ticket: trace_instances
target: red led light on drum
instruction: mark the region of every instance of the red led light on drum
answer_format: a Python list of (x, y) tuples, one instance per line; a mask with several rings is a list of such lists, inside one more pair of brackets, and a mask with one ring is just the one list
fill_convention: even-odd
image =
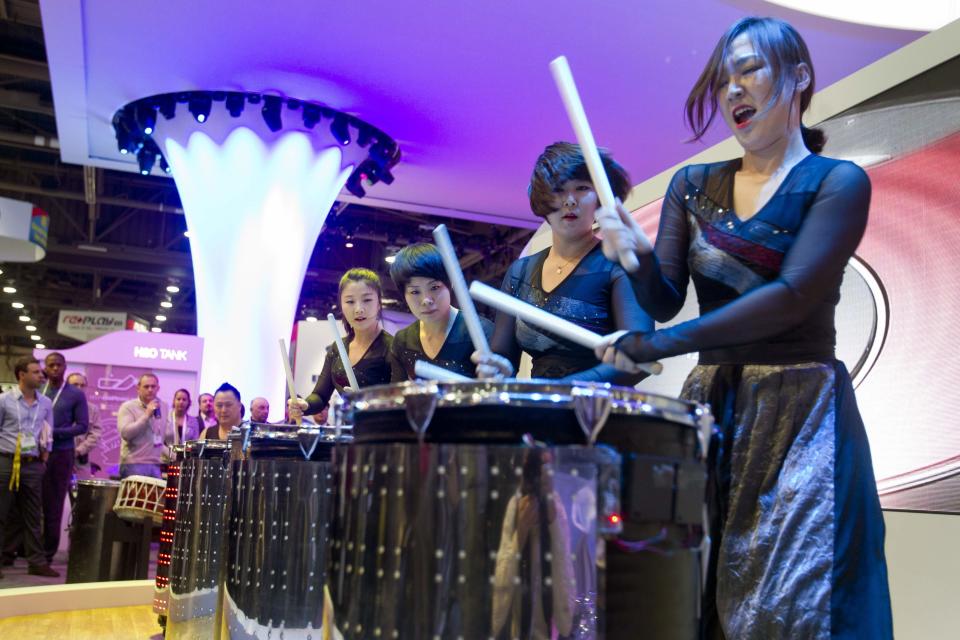
[(613, 525), (616, 525), (621, 523), (622, 519), (620, 515), (615, 513), (609, 515), (608, 518), (609, 523)]

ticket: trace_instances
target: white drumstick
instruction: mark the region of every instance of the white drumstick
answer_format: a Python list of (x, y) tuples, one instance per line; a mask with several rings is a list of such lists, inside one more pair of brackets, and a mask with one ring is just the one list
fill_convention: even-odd
[(486, 356), (490, 354), (490, 349), (479, 318), (470, 295), (457, 257), (448, 232), (445, 225), (441, 224), (433, 230), (433, 236), (441, 256), (452, 287), (454, 292), (475, 350)]
[(350, 387), (354, 390), (359, 390), (359, 385), (349, 359), (348, 351), (341, 337), (337, 321), (333, 314), (329, 312), (327, 319), (333, 332), (335, 343), (348, 379)]
[[(288, 391), (290, 399), (296, 399), (297, 397), (294, 380), (290, 364), (288, 351), (284, 339), (280, 337), (279, 343), (282, 361), (287, 384)], [(299, 419), (294, 419), (295, 424), (300, 424)]]
[[(552, 61), (549, 65), (567, 112), (600, 202), (604, 207), (616, 211), (616, 200), (608, 179), (567, 60), (563, 55)], [(620, 255), (621, 262), (626, 270), (633, 272), (640, 266), (632, 251), (623, 251)], [(646, 251), (652, 251), (652, 246), (645, 234), (640, 235)]]
[(422, 360), (417, 360), (415, 364), (415, 375), (426, 380), (434, 380), (442, 382), (461, 382), (475, 380), (468, 377)]
[[(470, 287), (470, 293), (478, 301), (521, 319), (553, 334), (593, 350), (603, 342), (603, 336), (554, 315), (480, 282), (474, 281)], [(660, 375), (663, 366), (658, 362), (639, 364), (642, 370), (655, 375)]]

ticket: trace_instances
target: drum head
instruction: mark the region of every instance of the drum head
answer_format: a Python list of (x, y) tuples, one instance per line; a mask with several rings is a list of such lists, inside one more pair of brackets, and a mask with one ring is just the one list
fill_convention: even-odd
[(296, 458), (314, 461), (329, 461), (336, 442), (345, 443), (350, 441), (350, 427), (338, 429), (330, 427), (304, 427), (295, 429), (285, 429), (278, 431), (259, 431), (251, 436), (248, 452), (249, 458)]
[(425, 428), (423, 441), (442, 443), (520, 444), (526, 435), (549, 446), (579, 445), (588, 444), (590, 434), (601, 423), (600, 442), (613, 435), (605, 431), (615, 424), (640, 425), (654, 423), (667, 423), (695, 429), (705, 410), (695, 404), (606, 384), (561, 383), (545, 380), (519, 381), (518, 380), (445, 383), (422, 381), (372, 387), (348, 394), (343, 413), (353, 424), (353, 436), (356, 443), (393, 442), (417, 442), (419, 428)]

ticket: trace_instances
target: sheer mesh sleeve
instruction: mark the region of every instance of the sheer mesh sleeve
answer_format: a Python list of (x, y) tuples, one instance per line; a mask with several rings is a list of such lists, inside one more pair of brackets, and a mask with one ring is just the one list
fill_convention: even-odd
[(689, 242), (689, 230), (686, 218), (684, 199), (687, 169), (682, 169), (674, 175), (663, 202), (654, 252), (637, 256), (641, 268), (630, 276), (636, 297), (643, 309), (656, 321), (665, 322), (673, 318), (683, 307), (689, 276), (687, 257)]
[[(610, 311), (616, 330), (640, 331), (645, 333), (652, 331), (654, 327), (653, 321), (643, 310), (637, 300), (630, 278), (623, 269), (618, 266), (611, 271), (611, 288)], [(628, 374), (617, 370), (611, 365), (601, 363), (595, 366), (559, 379), (563, 381), (585, 381), (608, 382), (624, 386), (633, 386), (649, 374)]]
[(333, 380), (333, 359), (337, 356), (332, 348), (328, 348), (322, 369), (314, 389), (310, 395), (305, 399), (309, 406), (305, 411), (305, 415), (312, 415), (321, 412), (327, 406), (335, 388)]
[[(491, 351), (505, 357), (511, 362), (515, 375), (518, 369), (522, 352), (516, 337), (516, 317), (498, 310), (495, 319), (493, 333), (489, 340)], [(518, 272), (520, 268), (519, 260), (509, 268), (502, 282), (501, 291), (517, 298), (517, 288), (520, 276)]]
[[(864, 171), (852, 163), (840, 163), (826, 176), (782, 265), (779, 278), (746, 293), (735, 300), (699, 318), (650, 334), (632, 333), (623, 337), (616, 345), (635, 361), (648, 361), (685, 353), (746, 344), (776, 335), (803, 322), (815, 308), (836, 293), (845, 267), (857, 247), (866, 227), (871, 191), (869, 179)], [(660, 237), (656, 240), (659, 255)]]

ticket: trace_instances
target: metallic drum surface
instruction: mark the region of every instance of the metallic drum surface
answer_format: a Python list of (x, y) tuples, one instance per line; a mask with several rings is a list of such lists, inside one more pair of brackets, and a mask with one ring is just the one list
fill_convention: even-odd
[(103, 543), (105, 519), (110, 514), (119, 492), (120, 485), (119, 481), (93, 479), (77, 481), (77, 501), (73, 507), (70, 526), (70, 543), (66, 582), (71, 583), (98, 581), (101, 556), (103, 552)]
[(607, 448), (567, 447), (534, 448), (508, 445), (354, 444), (353, 459), (342, 463), (346, 481), (341, 527), (334, 549), (332, 585), (338, 628), (345, 638), (441, 638), (445, 640), (500, 638), (596, 638), (597, 561), (603, 542), (597, 535), (598, 487), (602, 467), (619, 469), (619, 457)]
[(226, 549), (227, 537), (226, 519), (229, 505), (230, 477), (228, 459), (228, 447), (225, 441), (188, 441), (184, 460), (180, 468), (180, 476), (170, 569), (166, 638), (176, 640), (208, 640), (217, 637), (216, 617), (220, 592), (221, 568)]
[(336, 490), (333, 459), (338, 438), (333, 429), (312, 428), (251, 433), (244, 460), (235, 462), (234, 484), (229, 521), (229, 539), (224, 604), (224, 638), (235, 640), (278, 638), (322, 640), (323, 636), (324, 587), (327, 581), (328, 549), (333, 522)]
[(171, 556), (176, 518), (177, 495), (179, 488), (180, 467), (182, 463), (184, 452), (184, 446), (179, 444), (172, 447), (172, 459), (167, 466), (167, 482), (164, 494), (163, 518), (160, 532), (153, 605), (153, 610), (165, 618), (168, 606)]
[[(332, 581), (338, 628), (346, 638), (609, 638), (696, 638), (699, 612), (699, 565), (703, 538), (704, 454), (713, 425), (708, 408), (679, 400), (608, 385), (508, 380), (443, 383), (425, 381), (365, 388), (348, 394), (343, 416), (355, 426), (352, 460), (341, 462), (344, 492), (334, 551)], [(616, 511), (610, 511), (609, 461), (589, 456), (617, 453)]]

